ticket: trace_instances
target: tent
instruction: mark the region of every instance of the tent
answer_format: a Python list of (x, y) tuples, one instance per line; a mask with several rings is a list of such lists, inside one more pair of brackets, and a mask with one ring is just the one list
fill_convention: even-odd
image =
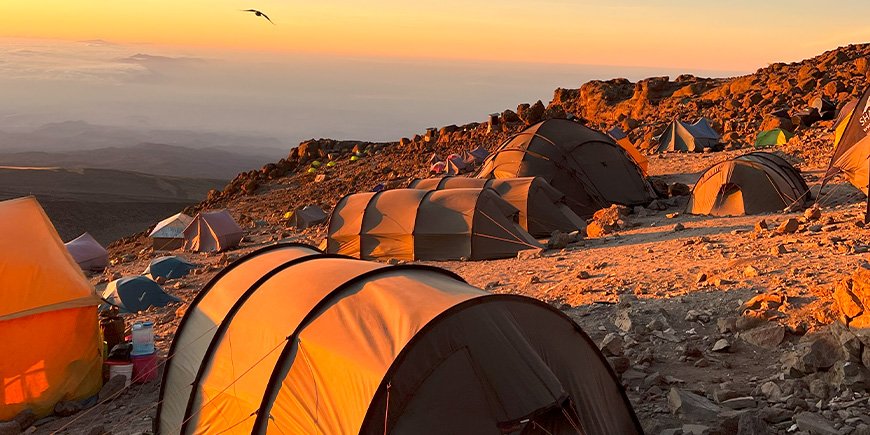
[(479, 146), (469, 151), (469, 153), (473, 158), (475, 164), (482, 164), (490, 154), (486, 149), (481, 146)]
[(188, 275), (188, 274), (197, 267), (182, 257), (176, 256), (164, 256), (152, 260), (149, 265), (142, 274), (148, 276), (154, 279), (161, 277), (167, 279), (177, 279)]
[(541, 177), (530, 177), (507, 179), (486, 179), (459, 177), (445, 177), (439, 178), (417, 179), (410, 184), (411, 188), (426, 190), (437, 190), (461, 188), (493, 188), (505, 200), (519, 210), (519, 225), (535, 237), (549, 237), (553, 231), (571, 232), (585, 227), (585, 221), (574, 213), (566, 204), (564, 195), (554, 188)]
[(102, 384), (101, 340), (96, 308), (99, 302), (92, 287), (77, 264), (65, 248), (58, 234), (36, 199), (28, 197), (0, 202), (0, 320), (0, 397), (0, 421), (9, 420), (25, 409), (31, 409), (39, 418), (49, 415), (59, 401), (85, 399), (97, 393)]
[(799, 171), (779, 156), (762, 152), (754, 152), (715, 165), (707, 170), (694, 186), (687, 208), (688, 212), (694, 214), (722, 216), (748, 215), (769, 212), (773, 212), (806, 206), (810, 200), (808, 188)]
[(111, 305), (117, 306), (122, 313), (134, 313), (147, 310), (150, 306), (161, 307), (173, 302), (180, 302), (178, 298), (165, 293), (161, 287), (155, 282), (149, 278), (144, 276), (132, 276), (122, 278), (109, 283), (101, 296), (107, 303), (100, 307), (104, 309)]
[(82, 270), (103, 270), (108, 266), (109, 258), (108, 251), (93, 238), (90, 234), (86, 232), (75, 239), (65, 244), (66, 248), (72, 256), (74, 260), (78, 263)]
[(643, 175), (642, 171), (626, 152), (607, 135), (590, 129), (577, 122), (563, 119), (551, 119), (534, 125), (513, 137), (499, 147), (489, 158), (476, 177), (481, 178), (493, 178), (542, 177), (555, 188), (565, 194), (569, 205), (576, 214), (582, 217), (589, 217), (596, 211), (616, 203), (631, 206), (649, 203), (655, 197), (655, 193)]
[(296, 208), (291, 214), (290, 218), (287, 223), (290, 226), (301, 230), (318, 225), (327, 221), (328, 215), (323, 209), (316, 205), (308, 205), (308, 206)]
[(707, 118), (701, 118), (691, 125), (680, 120), (675, 120), (669, 124), (661, 134), (657, 138), (658, 146), (657, 151), (661, 153), (678, 151), (689, 152), (700, 152), (707, 148), (714, 148), (720, 143), (720, 136), (709, 124)]
[(844, 106), (839, 112), (833, 126), (835, 133), (834, 144), (838, 143), (852, 114), (858, 103), (858, 99), (852, 99), (844, 105)]
[(810, 103), (810, 107), (816, 109), (820, 116), (821, 120), (831, 120), (835, 118), (836, 114), (836, 104), (829, 100), (823, 97), (815, 97)]
[(648, 175), (648, 170), (649, 162), (646, 156), (642, 154), (622, 129), (617, 126), (615, 126), (606, 132), (619, 146), (623, 148), (642, 171), (645, 176)]
[(365, 259), (388, 258), (403, 260), (458, 260), (463, 258), (475, 260), (514, 257), (518, 251), (540, 247), (537, 241), (516, 223), (518, 211), (491, 189), (455, 189), (436, 191), (412, 189), (398, 189), (372, 193), (351, 194), (341, 199), (333, 210), (328, 228), (327, 249), (329, 253), (337, 253)]
[[(870, 137), (867, 132), (867, 123), (870, 118), (870, 89), (869, 87), (854, 106), (851, 111), (841, 116), (836, 129), (834, 151), (824, 178), (823, 184), (836, 174), (843, 174), (850, 183), (867, 195), (870, 181)], [(868, 197), (867, 208), (868, 213), (865, 214), (865, 221), (870, 220), (870, 197)]]
[(489, 293), (473, 287), (451, 272), (425, 265), (387, 265), (318, 253), (314, 248), (297, 245), (275, 245), (242, 258), (212, 280), (187, 309), (171, 345), (157, 403), (156, 428), (159, 433), (394, 434), (589, 434), (639, 434), (643, 431), (621, 386), (596, 346), (574, 321), (553, 307), (530, 297)]
[(760, 132), (758, 135), (754, 144), (755, 148), (764, 148), (786, 144), (795, 134), (783, 129), (777, 128)]
[(231, 249), (238, 246), (244, 236), (244, 231), (235, 221), (226, 209), (199, 213), (183, 231), (184, 239), (183, 249), (200, 252), (213, 252)]
[(183, 213), (179, 213), (163, 220), (157, 224), (149, 235), (152, 240), (152, 247), (156, 250), (175, 250), (181, 248), (184, 242), (184, 229), (192, 222), (193, 218)]

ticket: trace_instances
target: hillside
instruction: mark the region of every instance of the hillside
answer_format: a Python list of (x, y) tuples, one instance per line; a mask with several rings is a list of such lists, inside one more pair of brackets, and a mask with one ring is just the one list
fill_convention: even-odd
[[(399, 188), (413, 178), (427, 176), (430, 153), (444, 155), (481, 145), (491, 150), (518, 131), (543, 119), (572, 115), (599, 129), (620, 125), (644, 150), (670, 119), (707, 116), (729, 144), (723, 152), (657, 155), (650, 158), (650, 176), (661, 183), (694, 183), (707, 166), (746, 153), (760, 127), (792, 124), (797, 136), (776, 152), (796, 163), (813, 190), (825, 199), (822, 209), (755, 216), (719, 217), (684, 215), (686, 196), (676, 195), (630, 211), (615, 234), (584, 240), (528, 258), (487, 261), (424, 262), (456, 272), (474, 285), (495, 293), (521, 294), (545, 300), (575, 320), (607, 356), (648, 434), (870, 434), (870, 353), (866, 331), (844, 329), (842, 301), (859, 304), (851, 291), (870, 293), (870, 274), (855, 267), (870, 260), (870, 237), (863, 222), (865, 196), (839, 179), (820, 192), (818, 181), (831, 153), (831, 120), (796, 126), (794, 116), (816, 97), (826, 97), (841, 105), (868, 87), (870, 44), (848, 46), (796, 63), (771, 65), (744, 77), (714, 79), (691, 77), (655, 78), (633, 83), (623, 79), (591, 82), (574, 89), (557, 89), (550, 103), (537, 102), (502, 111), (494, 124), (472, 123), (433, 129), (388, 143), (320, 139), (303, 142), (284, 159), (238, 176), (187, 212), (226, 206), (249, 233), (240, 249), (220, 255), (185, 253), (202, 268), (193, 276), (169, 283), (166, 288), (185, 302), (137, 315), (137, 319), (157, 320), (158, 348), (164, 357), (186, 306), (212, 277), (236, 257), (280, 240), (318, 244), (327, 233), (324, 225), (299, 232), (285, 226), (280, 217), (297, 206), (317, 203), (329, 209), (345, 194), (370, 190), (378, 184)], [(62, 419), (46, 425), (47, 431), (65, 427), (72, 434), (100, 426), (110, 430), (148, 430), (157, 398), (157, 384), (131, 387), (118, 401), (93, 407), (78, 423)], [(91, 277), (94, 283), (105, 283), (112, 274), (140, 272), (153, 256), (143, 232), (119, 240), (109, 248), (115, 263), (104, 275)], [(312, 159), (331, 153), (337, 165), (308, 173)], [(357, 162), (348, 159), (353, 148), (369, 152)], [(118, 423), (132, 413), (131, 423)]]

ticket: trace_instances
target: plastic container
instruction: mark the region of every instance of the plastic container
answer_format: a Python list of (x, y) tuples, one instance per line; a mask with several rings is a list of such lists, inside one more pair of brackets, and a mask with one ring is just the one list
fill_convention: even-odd
[(133, 381), (137, 383), (147, 383), (157, 378), (157, 362), (158, 360), (156, 352), (151, 354), (141, 355), (133, 355), (132, 357)]
[(134, 364), (130, 362), (124, 361), (120, 361), (106, 360), (105, 365), (109, 368), (108, 375), (109, 379), (119, 375), (126, 377), (125, 386), (129, 386), (133, 378)]
[(132, 342), (133, 346), (132, 355), (148, 355), (155, 352), (153, 330), (153, 322), (136, 322), (132, 328)]

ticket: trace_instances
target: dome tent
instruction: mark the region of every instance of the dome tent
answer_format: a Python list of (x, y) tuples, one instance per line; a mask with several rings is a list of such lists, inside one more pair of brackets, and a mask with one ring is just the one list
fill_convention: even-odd
[(589, 217), (600, 209), (615, 203), (629, 206), (646, 204), (655, 198), (655, 193), (643, 175), (642, 171), (624, 150), (605, 134), (588, 128), (577, 122), (564, 119), (550, 119), (531, 126), (502, 144), (488, 159), (478, 174), (478, 178), (511, 178), (541, 176), (555, 188), (565, 194), (569, 205), (576, 214), (582, 217)]
[(207, 212), (200, 212), (183, 231), (184, 239), (183, 249), (199, 252), (217, 252), (237, 247), (244, 237), (244, 230), (236, 222), (226, 209)]
[[(842, 174), (854, 186), (866, 195), (870, 189), (870, 137), (866, 128), (867, 121), (870, 120), (870, 88), (867, 88), (862, 97), (855, 102), (849, 102), (843, 109), (835, 125), (835, 142), (833, 154), (823, 180), (823, 184), (838, 174)], [(870, 196), (867, 207), (870, 212)], [(870, 219), (870, 213), (867, 213), (866, 219)]]
[(90, 234), (86, 232), (77, 238), (66, 243), (65, 246), (82, 270), (103, 270), (108, 266), (109, 258), (109, 252), (93, 238)]
[(554, 188), (541, 177), (531, 177), (504, 179), (488, 179), (457, 177), (445, 177), (414, 180), (408, 187), (425, 190), (439, 190), (461, 188), (493, 188), (505, 200), (519, 210), (519, 225), (534, 237), (548, 237), (555, 231), (571, 232), (585, 227), (585, 221), (574, 213), (566, 204), (564, 195)]
[(689, 124), (680, 120), (673, 120), (657, 138), (659, 145), (657, 149), (658, 153), (669, 152), (701, 152), (706, 148), (714, 149), (718, 145), (721, 139), (719, 134), (710, 126), (709, 121), (705, 118), (700, 118), (694, 124)]
[(755, 148), (764, 148), (786, 144), (795, 134), (783, 129), (777, 128), (775, 129), (767, 130), (759, 133), (754, 144)]
[(615, 126), (606, 132), (618, 145), (624, 149), (635, 162), (642, 171), (644, 176), (648, 176), (649, 165), (649, 161), (647, 157), (643, 155), (623, 130), (619, 126)]
[(722, 216), (745, 215), (781, 211), (788, 208), (803, 207), (810, 201), (808, 188), (799, 171), (793, 167), (780, 157), (770, 153), (754, 152), (714, 165), (705, 172), (694, 186), (687, 208), (688, 212), (694, 214)]
[(149, 276), (153, 279), (160, 277), (167, 279), (177, 279), (188, 275), (188, 274), (197, 267), (182, 257), (176, 256), (164, 256), (152, 260), (149, 265), (143, 273), (143, 275)]
[(521, 250), (540, 248), (539, 243), (516, 223), (517, 210), (491, 189), (456, 189), (437, 191), (428, 191), (413, 189), (397, 189), (371, 193), (361, 193), (349, 195), (341, 199), (333, 210), (328, 227), (327, 251), (365, 259), (388, 258), (402, 260), (458, 260), (463, 258), (474, 260), (514, 257)]
[(102, 382), (101, 339), (96, 307), (99, 303), (93, 288), (64, 246), (53, 225), (34, 197), (0, 201), (0, 326), (0, 377), (4, 380), (0, 387), (0, 422), (9, 420), (28, 408), (39, 417), (49, 415), (59, 401), (83, 400), (99, 392)]
[(133, 276), (119, 279), (109, 283), (101, 296), (107, 303), (100, 308), (105, 309), (110, 304), (118, 307), (122, 313), (134, 313), (147, 310), (150, 306), (161, 307), (172, 302), (179, 302), (180, 299), (164, 292), (160, 285), (149, 278), (144, 276)]
[(180, 249), (184, 242), (184, 229), (192, 222), (193, 218), (183, 213), (178, 213), (159, 222), (154, 228), (149, 235), (152, 240), (152, 247), (156, 250), (173, 250)]
[(512, 295), (493, 295), (472, 287), (451, 272), (420, 265), (391, 266), (326, 254), (302, 245), (275, 245), (245, 256), (215, 277), (190, 305), (178, 328), (163, 377), (155, 422), (158, 433), (245, 433), (416, 434), (454, 433), (507, 434), (533, 433), (574, 434), (580, 427), (585, 434), (640, 434), (642, 430), (618, 381), (595, 345), (571, 319), (548, 305), (531, 298)]

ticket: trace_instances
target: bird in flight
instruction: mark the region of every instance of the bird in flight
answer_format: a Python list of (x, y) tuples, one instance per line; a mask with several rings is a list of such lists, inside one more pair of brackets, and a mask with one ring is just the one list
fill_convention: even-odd
[(249, 12), (254, 14), (255, 16), (264, 18), (274, 25), (274, 22), (264, 13), (258, 10), (253, 9), (250, 9), (246, 10), (241, 10), (244, 12)]

